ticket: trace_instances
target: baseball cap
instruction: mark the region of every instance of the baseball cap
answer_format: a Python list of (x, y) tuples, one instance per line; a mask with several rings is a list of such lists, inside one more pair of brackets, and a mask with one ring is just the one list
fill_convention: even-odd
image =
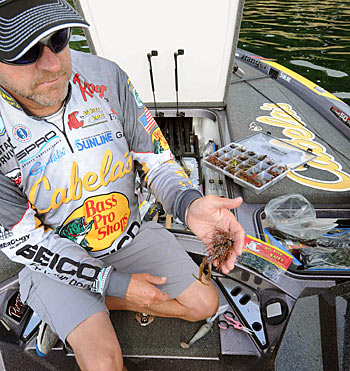
[(89, 25), (81, 15), (76, 11), (64, 0), (0, 0), (0, 59), (5, 59), (11, 61), (15, 60), (23, 55), (34, 45), (40, 40), (51, 33), (63, 28), (72, 27), (88, 27)]

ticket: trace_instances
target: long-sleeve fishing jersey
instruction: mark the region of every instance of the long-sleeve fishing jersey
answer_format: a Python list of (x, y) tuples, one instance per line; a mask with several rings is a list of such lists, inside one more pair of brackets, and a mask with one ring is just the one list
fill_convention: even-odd
[[(169, 147), (158, 126), (138, 96), (137, 92), (125, 73), (114, 63), (89, 54), (72, 51), (72, 72), (69, 94), (65, 103), (62, 129), (45, 119), (31, 116), (4, 90), (0, 89), (0, 172), (8, 178), (0, 178), (0, 249), (11, 259), (65, 283), (88, 289), (97, 285), (92, 291), (104, 293), (104, 283), (109, 280), (109, 269), (101, 269), (104, 265), (99, 258), (113, 253), (130, 242), (139, 230), (140, 222), (137, 198), (135, 194), (135, 169), (139, 172), (141, 178), (151, 189), (168, 213), (184, 219), (184, 213), (189, 203), (200, 195), (182, 170), (174, 161)], [(126, 290), (128, 279), (123, 285), (122, 293)]]

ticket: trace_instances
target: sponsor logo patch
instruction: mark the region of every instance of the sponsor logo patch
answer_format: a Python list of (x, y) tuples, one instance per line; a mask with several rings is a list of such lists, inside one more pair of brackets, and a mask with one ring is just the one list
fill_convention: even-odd
[[(49, 133), (45, 134), (45, 135), (34, 142), (33, 142), (28, 146), (17, 154), (18, 159), (21, 164), (34, 158), (40, 155), (44, 150), (49, 143), (56, 139), (59, 139), (55, 131), (50, 131)], [(28, 159), (24, 160), (27, 156), (28, 155), (33, 153), (34, 150), (34, 154)]]
[(333, 105), (330, 109), (333, 114), (340, 120), (348, 126), (350, 127), (350, 116), (346, 114), (342, 111), (334, 106)]
[(11, 142), (9, 137), (7, 140), (7, 141), (1, 144), (0, 145), (0, 166), (3, 165), (5, 165), (11, 158), (15, 157), (15, 153), (14, 151), (15, 147), (13, 147)]
[(6, 131), (4, 123), (2, 118), (0, 115), (0, 136), (3, 136), (4, 135)]
[(148, 134), (152, 134), (151, 133), (152, 128), (156, 125), (156, 122), (149, 111), (145, 106), (144, 108), (144, 112), (138, 119), (138, 120), (142, 125)]
[(58, 149), (51, 154), (49, 159), (47, 162), (43, 163), (40, 161), (36, 162), (31, 168), (28, 175), (32, 176), (40, 174), (43, 174), (47, 166), (56, 162), (66, 155), (66, 151), (64, 147), (59, 150)]
[(129, 201), (124, 194), (114, 192), (112, 193), (92, 197), (87, 199), (82, 206), (75, 210), (56, 231), (61, 237), (67, 238), (79, 244), (88, 251), (98, 251), (103, 250), (111, 246), (114, 241), (124, 232), (128, 224), (130, 215)]
[(73, 113), (68, 114), (68, 126), (70, 130), (75, 129), (77, 129), (83, 126), (84, 125), (84, 121), (83, 120), (79, 121), (76, 116), (78, 113), (78, 111), (71, 112)]
[(169, 149), (169, 146), (167, 142), (160, 129), (161, 128), (157, 128), (153, 131), (152, 136), (152, 141), (154, 145), (154, 153), (157, 154), (161, 153), (164, 151)]
[(108, 120), (106, 116), (101, 107), (93, 107), (86, 110), (85, 109), (81, 115), (78, 111), (71, 112), (68, 116), (68, 125), (70, 130), (82, 128), (86, 128), (107, 122)]
[(20, 169), (18, 168), (17, 168), (13, 170), (12, 171), (5, 174), (8, 178), (12, 180), (16, 185), (20, 185), (21, 183), (22, 178)]
[(109, 143), (113, 141), (113, 137), (111, 132), (105, 132), (105, 133), (94, 136), (88, 138), (80, 139), (75, 140), (75, 145), (78, 150), (78, 151), (82, 151), (102, 146)]
[(17, 324), (20, 324), (25, 315), (26, 312), (28, 308), (28, 306), (22, 303), (21, 298), (19, 291), (16, 291), (9, 299), (7, 302), (6, 309), (6, 315)]
[(2, 222), (0, 222), (0, 240), (4, 240), (8, 238), (13, 236), (13, 232), (10, 232), (12, 231), (6, 229)]
[(13, 134), (16, 140), (23, 143), (26, 142), (28, 142), (31, 138), (32, 136), (30, 131), (26, 126), (19, 124), (21, 125), (16, 125), (13, 130)]
[(144, 107), (143, 103), (138, 93), (133, 85), (130, 80), (131, 79), (128, 79), (127, 83), (129, 90), (129, 91), (133, 96), (135, 100), (137, 107), (140, 108)]
[(73, 81), (73, 83), (78, 85), (84, 101), (86, 102), (89, 98), (93, 98), (96, 93), (101, 99), (104, 98), (104, 94), (107, 90), (107, 87), (103, 85), (98, 85), (93, 83), (89, 83), (85, 81), (81, 81), (80, 79), (80, 75), (78, 73), (74, 76)]

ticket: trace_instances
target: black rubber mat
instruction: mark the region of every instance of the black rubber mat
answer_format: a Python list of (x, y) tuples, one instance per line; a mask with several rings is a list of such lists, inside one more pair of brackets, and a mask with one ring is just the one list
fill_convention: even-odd
[(216, 321), (211, 331), (206, 335), (191, 346), (187, 351), (180, 347), (180, 341), (188, 342), (202, 325), (206, 322), (204, 321), (191, 323), (180, 319), (164, 318), (157, 317), (150, 325), (143, 327), (136, 321), (134, 312), (119, 311), (111, 312), (111, 318), (117, 334), (121, 347), (122, 351), (125, 356), (139, 356), (176, 357), (215, 358), (219, 356), (220, 352), (219, 330)]

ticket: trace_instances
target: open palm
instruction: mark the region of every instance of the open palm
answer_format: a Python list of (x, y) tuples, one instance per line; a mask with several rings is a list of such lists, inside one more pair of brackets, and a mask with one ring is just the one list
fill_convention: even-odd
[[(187, 224), (195, 235), (205, 244), (209, 243), (216, 228), (222, 229), (231, 233), (235, 242), (233, 250), (228, 260), (222, 265), (221, 270), (225, 274), (232, 270), (237, 256), (241, 255), (242, 251), (245, 233), (241, 225), (239, 224), (234, 215), (230, 210), (239, 207), (242, 202), (242, 198), (230, 199), (220, 197), (213, 195), (209, 195), (202, 198), (197, 199), (193, 201), (188, 210), (187, 219)], [(213, 265), (216, 265), (215, 260)]]

